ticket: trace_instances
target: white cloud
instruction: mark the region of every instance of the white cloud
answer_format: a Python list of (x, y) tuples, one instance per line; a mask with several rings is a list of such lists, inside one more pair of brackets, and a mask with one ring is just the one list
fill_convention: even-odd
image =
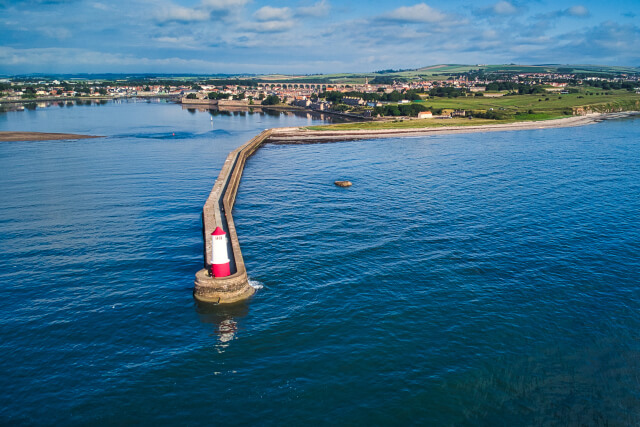
[(181, 6), (170, 2), (163, 5), (155, 5), (154, 17), (160, 22), (181, 22), (185, 23), (194, 22), (207, 21), (212, 17), (212, 13), (217, 12), (224, 16), (230, 13), (238, 11), (247, 4), (250, 0), (202, 0), (200, 4), (194, 8)]
[(184, 47), (190, 45), (195, 42), (194, 38), (189, 36), (172, 37), (170, 36), (160, 36), (153, 38), (153, 40), (164, 44), (178, 44)]
[(99, 10), (106, 11), (110, 10), (110, 7), (102, 3), (97, 2), (93, 2), (92, 4), (91, 2), (91, 6)]
[(202, 7), (210, 11), (232, 11), (235, 9), (244, 7), (251, 0), (202, 0)]
[[(555, 36), (538, 45), (538, 50), (534, 52), (528, 52), (523, 58), (528, 61), (547, 61), (551, 60), (568, 64), (575, 63), (588, 63), (626, 65), (635, 65), (640, 62), (640, 55), (636, 47), (640, 44), (640, 28), (634, 25), (622, 25), (615, 22), (607, 21), (590, 28), (585, 28)], [(514, 57), (513, 61), (523, 61), (519, 57)]]
[(326, 0), (322, 0), (317, 2), (311, 6), (300, 7), (296, 9), (296, 15), (301, 16), (312, 16), (316, 17), (325, 16), (329, 13), (330, 5)]
[(485, 39), (494, 39), (498, 37), (498, 33), (495, 30), (491, 29), (487, 29), (482, 32), (482, 37)]
[(280, 8), (276, 8), (268, 6), (264, 6), (256, 11), (254, 14), (255, 19), (259, 21), (280, 21), (287, 20), (291, 18), (291, 9), (287, 7)]
[(155, 11), (155, 15), (156, 19), (162, 22), (172, 21), (181, 22), (190, 22), (205, 21), (209, 18), (209, 14), (199, 9), (191, 9), (191, 8), (174, 5), (161, 7)]
[(39, 29), (42, 34), (50, 38), (58, 40), (63, 40), (71, 38), (72, 34), (70, 30), (66, 28), (62, 27), (48, 27), (46, 26)]
[[(156, 59), (131, 55), (116, 54), (72, 48), (45, 48), (17, 49), (0, 46), (0, 62), (4, 69), (13, 69), (28, 70), (28, 72), (77, 72), (103, 72), (108, 69), (114, 72), (157, 72), (157, 70), (165, 70), (169, 72), (220, 72), (234, 69), (238, 72), (266, 67), (258, 64), (225, 60), (218, 61), (211, 61), (200, 59), (188, 59), (176, 57)], [(278, 63), (277, 67), (281, 69), (282, 65)]]
[[(125, 0), (83, 0), (76, 3), (89, 13), (80, 25), (74, 23), (76, 18), (61, 10), (56, 16), (54, 28), (43, 24), (52, 22), (51, 13), (34, 7), (28, 20), (22, 15), (27, 12), (7, 10), (7, 16), (0, 17), (0, 39), (8, 41), (0, 45), (0, 71), (7, 74), (31, 72), (200, 72), (262, 72), (269, 70), (285, 72), (360, 71), (390, 68), (407, 68), (439, 63), (595, 63), (612, 63), (629, 66), (640, 63), (637, 47), (640, 43), (640, 31), (634, 26), (608, 24), (585, 29), (589, 12), (585, 0), (576, 0), (555, 8), (544, 8), (544, 14), (533, 15), (524, 0), (487, 0), (483, 8), (451, 13), (454, 9), (424, 0), (390, 6), (378, 16), (364, 16), (366, 10), (337, 13), (338, 4), (329, 0), (313, 0), (263, 3), (246, 0), (134, 0), (129, 8), (123, 7)], [(77, 46), (78, 38), (91, 49), (20, 49), (29, 46)], [(107, 5), (112, 11), (121, 10), (118, 20), (111, 19), (98, 5)], [(465, 14), (478, 17), (461, 26)], [(312, 18), (329, 12), (330, 18)], [(559, 25), (570, 20), (565, 27)]]
[(494, 13), (501, 15), (509, 15), (514, 14), (517, 12), (517, 8), (511, 3), (507, 1), (499, 1), (493, 5), (491, 9), (492, 9)]
[(383, 19), (402, 22), (421, 23), (437, 23), (446, 19), (446, 15), (424, 3), (420, 3), (413, 6), (402, 6), (383, 16)]
[[(278, 8), (269, 6), (265, 6), (254, 12), (253, 16), (257, 22), (247, 22), (241, 25), (239, 29), (252, 33), (279, 33), (287, 31), (294, 27), (293, 12), (289, 7)], [(248, 41), (241, 37), (243, 45)], [(253, 45), (256, 40), (252, 40), (248, 42)]]
[(581, 17), (585, 17), (590, 15), (589, 10), (585, 7), (581, 5), (575, 5), (577, 6), (573, 6), (568, 9), (567, 8), (567, 13), (572, 16)]
[(204, 21), (209, 19), (209, 13), (199, 9), (195, 9), (174, 5), (162, 6), (155, 11), (155, 17), (158, 21), (163, 22), (173, 21), (180, 22), (191, 22)]
[(253, 32), (264, 33), (272, 33), (283, 32), (293, 28), (294, 24), (292, 20), (273, 20), (275, 21), (255, 22), (249, 23), (243, 26), (242, 29)]

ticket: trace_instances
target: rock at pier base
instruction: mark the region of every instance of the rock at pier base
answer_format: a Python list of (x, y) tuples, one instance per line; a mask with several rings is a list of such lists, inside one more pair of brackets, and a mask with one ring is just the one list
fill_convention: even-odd
[(337, 186), (342, 187), (348, 187), (352, 186), (352, 183), (349, 181), (336, 181), (333, 183)]
[(236, 273), (230, 276), (218, 278), (211, 277), (206, 269), (202, 269), (196, 273), (194, 292), (194, 297), (198, 300), (204, 302), (220, 304), (225, 304), (232, 303), (247, 299), (254, 294), (255, 290), (249, 283), (246, 272), (242, 273)]

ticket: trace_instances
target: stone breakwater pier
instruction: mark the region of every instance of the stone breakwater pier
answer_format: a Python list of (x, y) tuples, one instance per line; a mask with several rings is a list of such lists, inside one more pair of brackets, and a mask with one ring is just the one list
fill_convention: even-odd
[[(203, 208), (204, 268), (196, 273), (194, 292), (194, 297), (200, 301), (216, 303), (231, 303), (245, 299), (254, 294), (254, 288), (250, 286), (232, 215), (232, 211), (246, 160), (271, 136), (273, 130), (265, 130), (240, 147), (234, 150), (228, 155), (211, 192)], [(225, 231), (227, 236), (227, 250), (230, 262), (230, 275), (225, 277), (213, 277), (212, 272), (213, 247), (211, 235), (218, 227)]]
[[(255, 291), (249, 282), (232, 215), (233, 207), (246, 161), (264, 142), (279, 144), (303, 144), (351, 140), (463, 133), (536, 129), (578, 126), (595, 123), (603, 120), (626, 117), (638, 112), (625, 112), (626, 113), (591, 114), (584, 116), (538, 122), (524, 122), (500, 125), (457, 127), (396, 129), (365, 130), (313, 131), (302, 128), (281, 128), (265, 130), (229, 154), (203, 208), (204, 268), (196, 273), (194, 292), (194, 297), (199, 301), (224, 304), (236, 302), (250, 297)], [(212, 265), (214, 248), (212, 234), (219, 238), (221, 234), (226, 234), (226, 252), (222, 258), (229, 261), (228, 275), (224, 277), (214, 277)], [(216, 252), (218, 259), (220, 254)]]

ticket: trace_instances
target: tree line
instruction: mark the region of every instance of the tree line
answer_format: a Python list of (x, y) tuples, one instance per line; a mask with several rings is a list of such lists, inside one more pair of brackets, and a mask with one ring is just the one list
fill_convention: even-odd
[(640, 83), (628, 81), (620, 82), (611, 82), (604, 80), (592, 80), (584, 82), (586, 83), (584, 84), (594, 87), (600, 88), (604, 90), (626, 89), (628, 91), (634, 91), (635, 89)]
[(381, 92), (370, 93), (366, 92), (353, 91), (341, 92), (339, 91), (323, 92), (318, 95), (319, 98), (325, 99), (329, 102), (336, 103), (340, 103), (344, 97), (360, 98), (366, 101), (389, 102), (397, 102), (403, 100), (407, 100), (411, 101), (420, 100), (421, 98), (419, 94), (425, 92), (422, 90), (409, 90), (402, 92), (395, 90), (389, 93)]
[(381, 106), (379, 107), (374, 107), (373, 112), (374, 115), (387, 116), (409, 116), (413, 117), (417, 116), (419, 112), (426, 111), (430, 111), (427, 107), (421, 104), (412, 103), (408, 104), (393, 105), (395, 104)]

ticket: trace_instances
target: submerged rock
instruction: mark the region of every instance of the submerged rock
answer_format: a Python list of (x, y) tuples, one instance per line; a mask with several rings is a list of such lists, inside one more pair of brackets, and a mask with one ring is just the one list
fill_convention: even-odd
[(341, 187), (348, 187), (352, 186), (352, 183), (349, 181), (335, 181), (334, 184)]

